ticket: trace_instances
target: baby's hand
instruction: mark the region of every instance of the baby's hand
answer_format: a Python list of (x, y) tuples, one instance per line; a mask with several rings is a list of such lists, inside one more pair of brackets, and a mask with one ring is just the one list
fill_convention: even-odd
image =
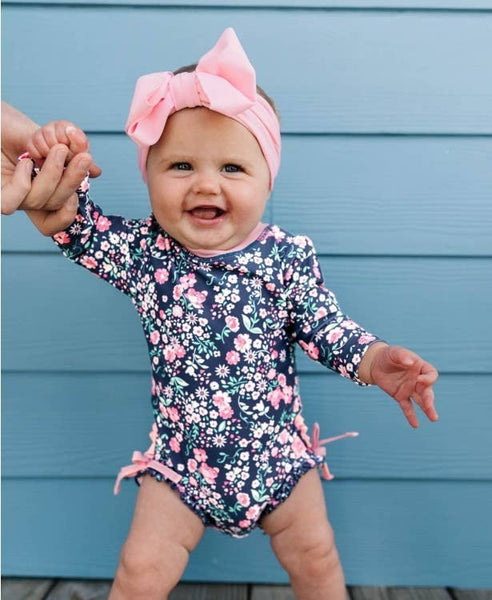
[(398, 402), (410, 425), (415, 428), (419, 427), (412, 400), (417, 404), (431, 421), (435, 421), (439, 418), (434, 406), (434, 393), (432, 387), (438, 378), (438, 372), (431, 364), (425, 361), (415, 353), (405, 348), (378, 343), (370, 347), (363, 359), (368, 355), (372, 355), (368, 366), (369, 379), (368, 383), (374, 383)]
[[(42, 166), (51, 148), (57, 144), (63, 144), (67, 146), (69, 150), (66, 161), (67, 165), (73, 157), (80, 153), (85, 153), (89, 151), (89, 142), (84, 132), (69, 121), (59, 120), (50, 122), (37, 130), (32, 136), (27, 146), (28, 153), (38, 166)], [(102, 171), (93, 161), (88, 169), (90, 177), (96, 177), (100, 175)]]

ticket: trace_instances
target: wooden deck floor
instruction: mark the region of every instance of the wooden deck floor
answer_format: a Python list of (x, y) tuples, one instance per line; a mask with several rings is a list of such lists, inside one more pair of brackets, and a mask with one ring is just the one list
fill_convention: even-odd
[[(36, 579), (3, 578), (1, 600), (106, 600), (111, 586), (111, 581)], [(181, 584), (171, 593), (170, 600), (296, 600), (289, 586), (278, 586), (239, 584)], [(347, 587), (347, 600), (492, 600), (492, 590), (465, 590), (454, 588), (366, 587)]]

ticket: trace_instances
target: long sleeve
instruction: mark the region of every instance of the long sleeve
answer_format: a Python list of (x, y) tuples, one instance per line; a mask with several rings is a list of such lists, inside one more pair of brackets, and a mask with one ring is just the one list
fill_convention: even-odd
[(367, 331), (343, 313), (334, 294), (325, 287), (317, 256), (310, 238), (297, 236), (298, 248), (297, 255), (287, 270), (285, 279), (288, 285), (289, 312), (293, 338), (311, 358), (344, 376), (363, 386), (368, 385), (358, 378), (358, 367), (364, 354), (370, 345), (381, 339)]
[(100, 278), (106, 281), (127, 295), (132, 295), (131, 283), (135, 278), (141, 258), (146, 248), (146, 237), (149, 227), (149, 219), (143, 220), (127, 220), (119, 216), (105, 216), (99, 207), (92, 202), (87, 192), (78, 191), (79, 205), (77, 215), (73, 223), (63, 231), (54, 235), (53, 239), (68, 259), (84, 267)]

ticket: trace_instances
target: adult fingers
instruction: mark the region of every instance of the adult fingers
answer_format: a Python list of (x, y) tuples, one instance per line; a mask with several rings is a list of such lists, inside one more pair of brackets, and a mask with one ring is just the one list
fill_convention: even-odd
[(68, 153), (68, 148), (64, 145), (58, 144), (51, 149), (42, 168), (36, 178), (32, 181), (31, 190), (20, 207), (24, 209), (40, 209), (46, 206), (63, 176), (65, 160)]
[(66, 168), (60, 180), (58, 185), (52, 194), (48, 202), (43, 208), (46, 210), (59, 210), (66, 202), (77, 190), (85, 176), (92, 161), (91, 155), (86, 153), (82, 153), (76, 155)]
[(37, 210), (26, 210), (26, 213), (41, 233), (47, 236), (51, 236), (67, 228), (75, 219), (77, 213), (78, 201), (77, 195), (73, 194), (65, 203), (62, 207), (55, 211)]
[(2, 187), (2, 214), (9, 215), (17, 210), (31, 190), (31, 176), (33, 165), (31, 159), (22, 159), (16, 166), (12, 177), (9, 182)]

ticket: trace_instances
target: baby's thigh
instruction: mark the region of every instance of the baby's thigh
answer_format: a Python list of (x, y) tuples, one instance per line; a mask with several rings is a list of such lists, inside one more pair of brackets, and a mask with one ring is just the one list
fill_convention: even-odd
[(182, 548), (189, 552), (193, 550), (201, 539), (205, 529), (201, 520), (182, 500), (177, 491), (173, 490), (166, 482), (157, 480), (149, 475), (144, 475), (139, 490), (130, 532), (125, 546), (131, 546), (133, 551), (141, 549), (142, 554), (157, 555), (167, 555), (171, 549)]
[(260, 521), (261, 528), (271, 536), (272, 547), (280, 560), (283, 553), (293, 549), (305, 550), (322, 546), (324, 548), (334, 546), (334, 538), (333, 531), (329, 523), (321, 481), (316, 468), (312, 468), (300, 479), (288, 498)]

